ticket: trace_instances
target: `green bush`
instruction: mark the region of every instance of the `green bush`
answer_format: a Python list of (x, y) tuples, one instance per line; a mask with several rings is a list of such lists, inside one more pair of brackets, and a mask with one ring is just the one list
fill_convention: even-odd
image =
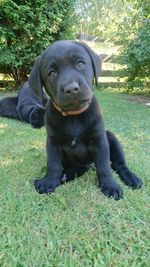
[(148, 77), (150, 77), (150, 67), (149, 69), (150, 63), (150, 23), (147, 22), (146, 24), (141, 27), (137, 33), (137, 35), (124, 49), (122, 55), (123, 62), (127, 65), (127, 73), (128, 79), (127, 79), (129, 87), (133, 88), (136, 84), (137, 85), (142, 88), (143, 84), (147, 81)]
[(73, 28), (76, 23), (76, 17), (74, 12), (74, 6), (75, 0), (28, 0), (25, 1), (21, 0), (17, 0), (13, 1), (9, 0), (1, 0), (0, 7), (0, 44), (1, 42), (0, 51), (0, 73), (8, 74), (14, 78), (15, 82), (15, 87), (18, 87), (23, 81), (27, 79), (27, 76), (34, 61), (36, 56), (40, 54), (49, 44), (56, 40), (70, 38), (74, 38)]
[(122, 48), (121, 58), (123, 62), (127, 65), (127, 71), (126, 73), (128, 77), (128, 80), (127, 78), (129, 88), (134, 88), (132, 87), (137, 86), (142, 89), (148, 80), (150, 76), (150, 20), (149, 16), (150, 12), (150, 8), (149, 1), (145, 0), (143, 1), (139, 0), (135, 0), (134, 9), (134, 14), (130, 19), (130, 24), (128, 24), (128, 35), (126, 39), (122, 39), (122, 44), (123, 50)]

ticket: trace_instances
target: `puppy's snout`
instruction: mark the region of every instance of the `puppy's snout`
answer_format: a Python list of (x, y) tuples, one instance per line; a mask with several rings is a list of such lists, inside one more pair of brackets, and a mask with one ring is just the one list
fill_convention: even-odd
[(62, 87), (61, 90), (64, 94), (69, 95), (67, 96), (78, 94), (80, 90), (79, 84), (77, 82), (73, 82), (71, 83), (70, 83)]

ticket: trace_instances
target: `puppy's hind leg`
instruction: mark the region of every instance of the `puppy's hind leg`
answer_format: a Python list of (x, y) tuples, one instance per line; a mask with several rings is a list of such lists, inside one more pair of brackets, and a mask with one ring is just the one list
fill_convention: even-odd
[(121, 179), (125, 184), (134, 188), (140, 188), (142, 185), (143, 184), (141, 179), (138, 177), (132, 172), (131, 172), (127, 166), (123, 149), (120, 143), (113, 133), (106, 131), (109, 145), (110, 149), (110, 156), (111, 166), (114, 171), (119, 175)]
[(11, 118), (15, 119), (19, 119), (19, 117), (16, 109), (17, 103), (17, 99), (19, 98), (15, 97), (7, 97), (0, 100), (0, 116), (3, 117)]

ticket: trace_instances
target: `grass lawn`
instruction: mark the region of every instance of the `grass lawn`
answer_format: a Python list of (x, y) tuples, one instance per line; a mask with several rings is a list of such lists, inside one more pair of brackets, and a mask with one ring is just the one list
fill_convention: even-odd
[(90, 171), (82, 177), (60, 187), (52, 195), (39, 195), (33, 187), (32, 182), (35, 177), (40, 177), (46, 172), (46, 162), (45, 143), (46, 135), (45, 128), (38, 130), (33, 129), (27, 124), (2, 118), (0, 118), (0, 162), (1, 166), (0, 171), (0, 266), (5, 267), (101, 267), (130, 267), (149, 266), (150, 262), (150, 180), (149, 182), (150, 166), (149, 149), (148, 145), (150, 109), (144, 105), (133, 102), (127, 101), (122, 94), (103, 92), (96, 92), (97, 96), (101, 103), (105, 120), (106, 128), (114, 131), (123, 144), (126, 153), (128, 164), (144, 181), (144, 187), (140, 190), (133, 190), (124, 185), (115, 174), (116, 178), (122, 186), (124, 191), (124, 199), (119, 201), (108, 199), (101, 194), (98, 185), (97, 179), (94, 171)]

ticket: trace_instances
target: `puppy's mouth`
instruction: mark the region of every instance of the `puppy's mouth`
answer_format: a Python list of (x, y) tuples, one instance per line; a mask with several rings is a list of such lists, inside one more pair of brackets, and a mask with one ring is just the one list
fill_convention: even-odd
[(83, 99), (79, 101), (75, 100), (72, 102), (67, 104), (63, 104), (59, 105), (62, 110), (67, 111), (75, 111), (91, 103), (91, 99), (93, 98), (89, 98), (87, 99)]
[(85, 99), (80, 100), (71, 102), (72, 103), (63, 104), (59, 104), (53, 100), (53, 104), (56, 109), (60, 112), (61, 112), (63, 116), (74, 115), (80, 114), (87, 110), (89, 107), (92, 100), (92, 96), (91, 98)]

